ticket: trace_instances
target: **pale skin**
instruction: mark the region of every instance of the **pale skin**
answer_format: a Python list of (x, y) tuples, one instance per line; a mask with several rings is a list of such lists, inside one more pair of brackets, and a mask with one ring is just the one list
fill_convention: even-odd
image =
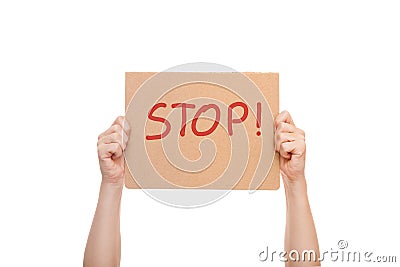
[(109, 129), (99, 135), (97, 144), (99, 161), (102, 177), (98, 202), (96, 210), (88, 238), (84, 256), (83, 266), (88, 267), (94, 266), (99, 267), (112, 267), (120, 265), (121, 249), (120, 224), (120, 208), (123, 185), (123, 178), (125, 169), (123, 153), (126, 146), (130, 130), (129, 125), (124, 122), (124, 117), (118, 117)]
[[(98, 202), (86, 246), (83, 263), (83, 267), (115, 267), (120, 265), (121, 249), (120, 226), (120, 209), (121, 199), (124, 182), (123, 178), (125, 170), (123, 152), (127, 144), (130, 128), (122, 116), (116, 119), (110, 128), (98, 136), (98, 155), (102, 178)], [(306, 148), (304, 131), (296, 127), (288, 111), (283, 111), (275, 119), (275, 149), (280, 155), (280, 169), (286, 195), (286, 208), (285, 251), (289, 252), (295, 249), (301, 253), (304, 250), (314, 250), (319, 258), (319, 246), (307, 194), (307, 186), (304, 172)], [(320, 266), (319, 262), (297, 262), (288, 260), (285, 267), (310, 266)]]
[[(305, 250), (311, 250), (315, 251), (317, 260), (319, 257), (319, 246), (315, 227), (308, 199), (307, 191), (307, 187), (304, 170), (306, 153), (305, 136), (304, 131), (296, 127), (291, 116), (288, 111), (283, 111), (276, 117), (275, 124), (275, 149), (280, 155), (280, 165), (281, 173), (286, 195), (286, 224), (284, 244), (285, 250), (288, 253), (293, 250), (297, 250), (300, 254)], [(290, 261), (290, 257), (287, 255), (288, 260), (285, 267), (314, 266), (320, 266), (320, 262), (298, 261)]]

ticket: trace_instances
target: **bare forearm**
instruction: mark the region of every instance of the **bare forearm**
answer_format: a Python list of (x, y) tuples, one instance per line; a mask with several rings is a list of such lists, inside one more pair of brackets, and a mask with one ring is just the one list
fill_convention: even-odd
[[(295, 183), (285, 183), (286, 201), (287, 207), (286, 222), (285, 245), (285, 251), (288, 253), (293, 250), (295, 250), (299, 253), (300, 257), (303, 257), (303, 251), (314, 251), (316, 255), (311, 255), (311, 261), (315, 256), (317, 260), (319, 257), (319, 246), (315, 227), (308, 199), (306, 182), (304, 177), (302, 177)], [(285, 266), (320, 266), (319, 262), (308, 261), (308, 255), (306, 255), (306, 260), (297, 262), (291, 261), (288, 254), (289, 260)]]
[(106, 183), (101, 184), (98, 203), (91, 228), (86, 246), (83, 267), (89, 267), (93, 266), (100, 267), (110, 267), (119, 266), (121, 252), (120, 229), (120, 207), (122, 191), (122, 185)]

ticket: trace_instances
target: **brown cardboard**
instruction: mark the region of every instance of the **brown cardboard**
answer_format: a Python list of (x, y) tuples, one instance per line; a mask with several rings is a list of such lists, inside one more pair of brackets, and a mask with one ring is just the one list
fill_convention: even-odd
[[(183, 102), (188, 103), (199, 98), (208, 98), (229, 105), (237, 100), (249, 105), (248, 115), (244, 122), (231, 125), (234, 133), (231, 137), (222, 126), (222, 121), (228, 120), (222, 116), (225, 111), (221, 112), (221, 124), (217, 126), (214, 132), (207, 136), (195, 136), (191, 128), (192, 116), (202, 106), (197, 104), (195, 109), (188, 109), (187, 123), (184, 136), (176, 135), (176, 146), (180, 148), (181, 155), (191, 161), (198, 159), (205, 156), (208, 148), (200, 152), (199, 144), (205, 138), (210, 138), (215, 142), (216, 148), (215, 157), (207, 167), (200, 171), (185, 171), (173, 165), (173, 160), (177, 153), (171, 153), (173, 159), (167, 159), (163, 150), (162, 140), (143, 140), (147, 155), (137, 154), (136, 150), (131, 141), (135, 137), (132, 133), (125, 153), (126, 159), (137, 161), (131, 167), (139, 168), (144, 162), (150, 161), (157, 173), (166, 180), (161, 182), (156, 179), (145, 177), (140, 177), (140, 181), (133, 178), (129, 166), (126, 166), (125, 177), (125, 184), (127, 188), (184, 188), (217, 189), (250, 189), (251, 182), (258, 165), (261, 152), (261, 143), (265, 144), (273, 142), (273, 134), (269, 131), (266, 137), (262, 131), (261, 137), (256, 134), (257, 130), (255, 104), (246, 103), (241, 96), (231, 92), (222, 86), (210, 83), (195, 82), (210, 78), (228, 84), (239, 75), (243, 75), (253, 82), (264, 97), (269, 106), (270, 111), (263, 107), (262, 114), (261, 126), (268, 124), (269, 129), (279, 111), (279, 73), (230, 73), (226, 72), (216, 73), (180, 73), (172, 72), (163, 74), (161, 81), (165, 81), (165, 86), (174, 79), (190, 80), (192, 83), (181, 85), (163, 95), (158, 95), (159, 99), (143, 106), (147, 115), (154, 104), (162, 102), (168, 105), (164, 108), (159, 108), (153, 114), (166, 118), (173, 109), (170, 104)], [(147, 90), (149, 96), (153, 91), (152, 87), (145, 88), (149, 81), (155, 77), (156, 73), (146, 72), (127, 72), (125, 79), (125, 99), (126, 117), (132, 128), (144, 130), (144, 135), (153, 135), (161, 133), (164, 128), (162, 123), (146, 119), (146, 125), (138, 125), (136, 114), (132, 114), (130, 105), (136, 105), (132, 102), (133, 97), (138, 90)], [(238, 141), (247, 138), (248, 142), (249, 159), (242, 175), (231, 178), (236, 182), (217, 181), (231, 161), (232, 153), (232, 147), (236, 144), (229, 142), (233, 135)], [(276, 152), (272, 152), (269, 172), (264, 175), (265, 180), (259, 183), (255, 189), (279, 189), (279, 158)], [(210, 128), (214, 121), (209, 119), (200, 117), (197, 122), (197, 131), (204, 131)], [(176, 131), (181, 128), (181, 120), (171, 120), (171, 127)], [(247, 136), (234, 136), (242, 126), (246, 130)], [(241, 108), (235, 108), (236, 118), (240, 117), (243, 113)], [(211, 117), (215, 114), (212, 109), (205, 113)], [(262, 138), (268, 138), (268, 142), (264, 142)], [(163, 139), (172, 138), (171, 134)], [(137, 105), (143, 105), (143, 101), (140, 101)], [(174, 112), (181, 113), (181, 108)], [(223, 105), (221, 104), (220, 109), (225, 110)], [(269, 150), (272, 144), (268, 144)], [(270, 119), (267, 113), (271, 114)]]

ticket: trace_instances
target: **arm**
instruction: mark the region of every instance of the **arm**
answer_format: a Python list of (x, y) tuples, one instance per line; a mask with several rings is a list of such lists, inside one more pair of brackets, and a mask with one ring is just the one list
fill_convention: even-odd
[(129, 134), (129, 127), (126, 122), (124, 124), (124, 117), (118, 117), (110, 128), (100, 135), (98, 139), (98, 155), (102, 178), (97, 206), (87, 242), (84, 257), (83, 266), (88, 267), (94, 266), (99, 267), (119, 266), (121, 254), (120, 227), (120, 205), (123, 186), (124, 164), (123, 150), (125, 149)]
[[(314, 251), (316, 259), (318, 260), (319, 256), (319, 246), (315, 227), (308, 199), (306, 181), (304, 173), (306, 148), (305, 141), (305, 135), (303, 131), (295, 126), (289, 113), (285, 111), (277, 116), (275, 124), (276, 129), (275, 136), (276, 151), (280, 152), (280, 165), (282, 177), (286, 195), (286, 205), (287, 209), (286, 216), (285, 247), (287, 261), (286, 266), (290, 267), (299, 266), (321, 266), (318, 261), (313, 261), (314, 255), (310, 254), (312, 260), (308, 262), (308, 254), (305, 261), (292, 261), (289, 256), (290, 250), (297, 250), (302, 258), (303, 251)], [(292, 255), (293, 259), (297, 255)]]

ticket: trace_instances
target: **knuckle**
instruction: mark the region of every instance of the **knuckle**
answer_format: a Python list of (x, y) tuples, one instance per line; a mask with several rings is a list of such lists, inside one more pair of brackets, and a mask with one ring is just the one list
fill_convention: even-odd
[(277, 135), (276, 133), (276, 139), (277, 143), (281, 143), (280, 142), (282, 139), (282, 133), (278, 133)]
[(283, 123), (281, 122), (280, 121), (277, 125), (277, 130), (276, 130), (278, 134), (282, 131)]
[(124, 117), (122, 116), (118, 116), (116, 120), (116, 123), (122, 125), (124, 120)]
[(282, 143), (279, 145), (280, 151), (285, 151), (285, 148), (284, 143)]
[(97, 147), (97, 151), (99, 155), (102, 153), (102, 146), (100, 143)]
[(110, 127), (113, 132), (116, 131), (117, 131), (118, 127), (119, 126), (115, 124)]
[(290, 117), (290, 113), (286, 110), (283, 110), (281, 114), (286, 118)]
[(97, 146), (99, 146), (103, 145), (107, 136), (103, 136), (99, 138), (97, 142)]
[(117, 132), (122, 132), (122, 127), (119, 125), (114, 125), (113, 128), (114, 126), (114, 131)]
[(121, 136), (118, 132), (115, 132), (110, 135), (110, 136), (112, 139), (113, 140), (118, 141), (119, 140)]
[(302, 154), (304, 154), (306, 150), (306, 146), (304, 141), (302, 141), (301, 143), (300, 141), (299, 147), (298, 145), (300, 154), (304, 155)]
[(304, 139), (302, 135), (300, 133), (296, 132), (294, 134), (293, 132), (293, 137), (294, 141), (302, 141)]

